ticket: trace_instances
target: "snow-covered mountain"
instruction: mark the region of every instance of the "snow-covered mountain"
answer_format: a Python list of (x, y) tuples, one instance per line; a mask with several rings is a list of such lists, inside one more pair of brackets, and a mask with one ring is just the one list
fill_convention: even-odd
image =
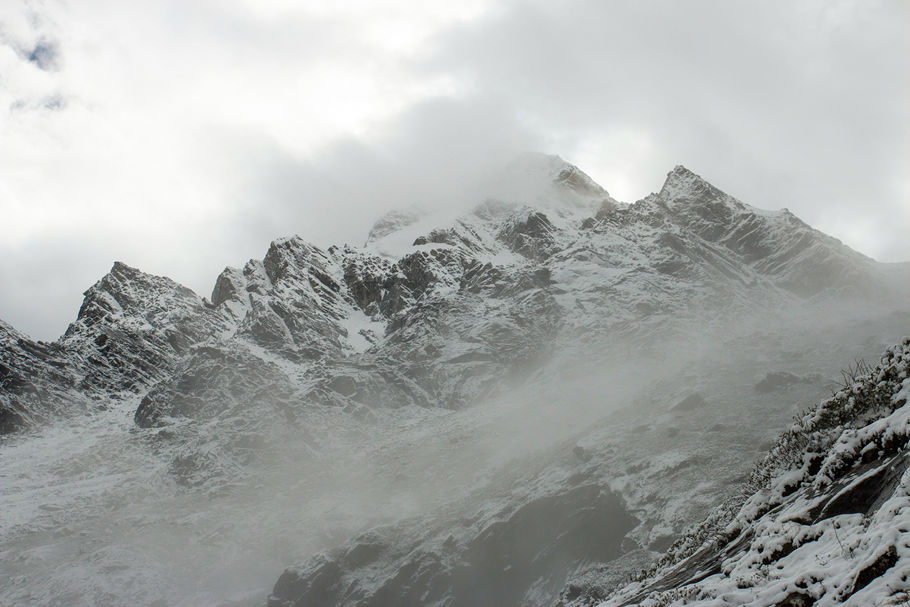
[[(162, 496), (193, 525), (224, 554), (261, 542), (259, 564), (303, 560), (271, 589), (274, 605), (549, 604), (568, 583), (604, 563), (624, 573), (649, 560), (728, 492), (801, 399), (813, 398), (844, 361), (879, 347), (907, 322), (908, 264), (879, 264), (782, 211), (761, 211), (736, 200), (681, 166), (670, 172), (661, 190), (633, 204), (619, 203), (582, 171), (556, 157), (532, 154), (521, 157), (492, 180), (480, 205), (449, 219), (418, 209), (391, 212), (377, 221), (363, 246), (320, 249), (295, 236), (274, 241), (263, 258), (220, 273), (209, 300), (166, 278), (151, 276), (119, 262), (86, 293), (75, 323), (54, 343), (35, 342), (0, 322), (0, 425), (7, 450), (2, 473), (11, 488), (3, 544), (22, 558), (21, 578), (1, 590), (11, 601), (37, 591), (28, 579), (30, 541), (62, 521), (74, 533), (87, 532), (70, 520), (95, 521), (86, 502), (95, 490), (122, 502), (150, 500), (147, 517), (161, 527)], [(140, 472), (86, 453), (79, 472), (99, 482), (79, 484), (56, 511), (23, 507), (51, 481), (14, 463), (59, 432), (70, 447), (102, 435), (124, 462), (146, 461)], [(148, 575), (123, 595), (62, 580), (36, 594), (51, 604), (65, 591), (74, 603), (166, 600), (218, 604), (230, 595), (202, 594), (188, 582), (165, 592)], [(224, 532), (224, 518), (251, 516), (268, 493), (272, 514), (250, 535)], [(119, 524), (93, 529), (113, 544), (135, 536), (125, 510)], [(190, 522), (185, 496), (217, 500)], [(129, 542), (143, 568), (154, 569), (159, 558)], [(116, 478), (133, 478), (122, 495), (106, 483)], [(48, 476), (77, 466), (78, 457), (65, 466), (48, 463)], [(367, 495), (384, 503), (344, 510)], [(91, 555), (105, 567), (113, 557), (101, 547)], [(605, 531), (595, 529), (603, 517), (616, 522)], [(701, 478), (708, 467), (720, 475), (712, 482)], [(737, 458), (722, 456), (738, 444)]]
[[(786, 211), (769, 212), (755, 209), (722, 192), (681, 166), (670, 172), (660, 192), (630, 205), (618, 203), (579, 169), (555, 157), (528, 154), (503, 172), (497, 198), (491, 198), (446, 226), (426, 228), (417, 212), (393, 212), (377, 221), (363, 250), (333, 247), (325, 252), (297, 237), (275, 240), (262, 260), (251, 260), (242, 269), (228, 268), (217, 278), (210, 302), (166, 278), (150, 276), (119, 262), (87, 292), (76, 320), (54, 344), (35, 343), (3, 324), (4, 379), (2, 425), (6, 430), (77, 402), (140, 393), (176, 377), (213, 354), (201, 345), (238, 354), (244, 352), (265, 364), (291, 364), (303, 397), (348, 404), (367, 401), (453, 408), (473, 401), (489, 389), (489, 381), (542, 354), (557, 334), (581, 335), (686, 314), (773, 306), (803, 297), (847, 291), (874, 298), (900, 282), (898, 269), (878, 264), (808, 226)], [(167, 413), (149, 400), (136, 419), (145, 426)], [(39, 399), (31, 398), (37, 389), (50, 391)]]

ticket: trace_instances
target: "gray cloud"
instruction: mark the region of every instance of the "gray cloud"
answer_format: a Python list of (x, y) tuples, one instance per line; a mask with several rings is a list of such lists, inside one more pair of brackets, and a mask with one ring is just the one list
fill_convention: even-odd
[(844, 233), (853, 245), (884, 259), (910, 259), (910, 248), (902, 230), (887, 231), (895, 219), (907, 229), (910, 219), (904, 168), (910, 164), (907, 127), (910, 113), (908, 38), (899, 26), (910, 16), (907, 3), (805, 2), (570, 2), (553, 3), (534, 0), (513, 3), (495, 17), (454, 30), (425, 69), (456, 73), (475, 90), (491, 95), (550, 132), (561, 152), (570, 157), (587, 144), (612, 150), (597, 169), (624, 162), (622, 146), (602, 143), (636, 136), (649, 144), (636, 169), (637, 196), (659, 187), (659, 176), (676, 163), (684, 163), (750, 203), (769, 208), (787, 206), (817, 226), (836, 233), (857, 222), (872, 233)]
[(316, 158), (299, 159), (275, 140), (247, 132), (228, 135), (219, 130), (210, 146), (220, 151), (220, 173), (242, 177), (230, 203), (246, 233), (264, 241), (294, 231), (322, 246), (337, 244), (361, 245), (372, 223), (386, 210), (416, 205), (431, 208), (458, 208), (477, 203), (479, 182), (487, 173), (497, 170), (522, 151), (536, 147), (540, 141), (503, 106), (475, 98), (465, 100), (433, 99), (414, 105), (367, 140), (346, 137), (322, 148)]
[(33, 63), (40, 69), (46, 71), (53, 71), (59, 68), (60, 53), (58, 44), (54, 41), (40, 40), (29, 51), (26, 56), (27, 61)]

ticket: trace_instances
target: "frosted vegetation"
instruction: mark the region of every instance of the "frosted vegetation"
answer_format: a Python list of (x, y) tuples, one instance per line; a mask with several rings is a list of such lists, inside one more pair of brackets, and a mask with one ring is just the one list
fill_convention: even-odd
[(741, 494), (731, 499), (673, 545), (661, 559), (635, 583), (624, 588), (601, 607), (630, 604), (652, 607), (676, 605), (903, 605), (910, 599), (910, 475), (906, 450), (910, 432), (910, 339), (887, 350), (874, 370), (860, 364), (844, 374), (844, 383), (832, 397), (803, 413), (753, 471)]

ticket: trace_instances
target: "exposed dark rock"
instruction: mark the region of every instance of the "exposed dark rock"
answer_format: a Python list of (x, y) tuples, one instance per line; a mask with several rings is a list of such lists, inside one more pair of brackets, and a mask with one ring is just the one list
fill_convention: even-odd
[(890, 546), (870, 563), (859, 571), (852, 588), (850, 594), (854, 594), (882, 575), (896, 564), (898, 560), (897, 552), (894, 546)]
[[(413, 550), (406, 540), (397, 541), (398, 532), (394, 529), (375, 530), (357, 539), (337, 557), (321, 556), (302, 566), (287, 570), (276, 584), (268, 603), (272, 607), (316, 604), (326, 607), (349, 604), (390, 607), (426, 605), (438, 600), (454, 607), (501, 607), (524, 605), (529, 588), (547, 589), (554, 594), (564, 585), (571, 574), (584, 564), (609, 561), (621, 556), (623, 536), (638, 523), (625, 509), (617, 496), (602, 488), (590, 485), (583, 485), (560, 493), (534, 498), (479, 525), (459, 542), (450, 536), (432, 551), (426, 548)], [(373, 572), (369, 576), (363, 575), (368, 568)]]
[(575, 166), (568, 166), (559, 172), (555, 181), (575, 191), (604, 198), (604, 204), (609, 204), (607, 191), (594, 181), (586, 174)]
[(835, 493), (825, 504), (816, 520), (822, 520), (843, 514), (859, 513), (870, 516), (893, 492), (910, 464), (910, 456), (903, 455), (871, 469), (864, 474), (855, 473), (841, 490)]
[(705, 406), (706, 402), (704, 396), (699, 393), (693, 393), (681, 400), (671, 407), (671, 411), (683, 412), (687, 412), (696, 410)]
[(763, 379), (756, 383), (754, 389), (760, 393), (768, 393), (773, 391), (785, 389), (798, 384), (815, 382), (821, 379), (817, 376), (811, 376), (807, 377), (796, 375), (792, 373), (784, 371), (776, 371), (772, 372), (768, 372)]
[(558, 250), (554, 236), (555, 228), (546, 215), (540, 212), (533, 212), (522, 218), (516, 218), (499, 231), (497, 238), (515, 252), (532, 259), (541, 260), (545, 259)]
[[(331, 605), (339, 592), (343, 590), (340, 586), (342, 569), (338, 564), (332, 561), (322, 560), (312, 564), (308, 570), (286, 571), (278, 580), (268, 601), (268, 607), (301, 607)], [(285, 601), (279, 597), (290, 596), (295, 597), (293, 601)]]
[(787, 595), (781, 602), (777, 603), (775, 607), (811, 607), (815, 604), (816, 599), (807, 593), (799, 591), (794, 591)]
[(573, 453), (579, 460), (584, 461), (588, 461), (591, 459), (592, 455), (586, 451), (583, 447), (579, 445), (575, 445), (573, 448)]
[(400, 311), (406, 305), (400, 285), (402, 278), (396, 267), (383, 260), (353, 257), (344, 262), (344, 279), (351, 296), (361, 310), (368, 312), (381, 312), (387, 315), (392, 315)]
[(261, 415), (264, 407), (270, 409), (288, 403), (294, 391), (286, 378), (275, 365), (270, 365), (246, 352), (213, 347), (200, 347), (179, 368), (173, 378), (156, 386), (143, 398), (135, 414), (136, 424), (144, 428), (166, 425), (169, 418), (187, 417), (197, 419), (207, 419), (218, 416), (233, 415), (243, 416), (245, 409), (255, 410)]
[(217, 278), (211, 297), (212, 304), (217, 307), (226, 301), (246, 295), (243, 291), (242, 276), (238, 271), (232, 268), (226, 268)]

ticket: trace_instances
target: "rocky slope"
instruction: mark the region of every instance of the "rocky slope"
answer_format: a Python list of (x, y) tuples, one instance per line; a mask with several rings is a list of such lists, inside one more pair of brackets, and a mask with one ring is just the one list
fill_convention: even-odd
[[(78, 377), (70, 367), (67, 353), (59, 343), (50, 344), (32, 341), (0, 320), (0, 391), (0, 432), (7, 433), (21, 427), (34, 424), (59, 411), (67, 398), (73, 398)], [(75, 406), (84, 399), (75, 396), (69, 406)]]
[(910, 339), (888, 350), (874, 369), (856, 369), (833, 397), (804, 413), (755, 469), (742, 495), (729, 501), (674, 544), (654, 569), (644, 579), (617, 591), (611, 599), (601, 602), (583, 587), (565, 591), (561, 605), (641, 606), (698, 605), (800, 606), (849, 605), (901, 605), (910, 599), (910, 486), (908, 448), (910, 432)]
[[(674, 366), (671, 361), (685, 358), (674, 350), (643, 371), (652, 378), (645, 388), (630, 392), (625, 385), (638, 385), (634, 367), (615, 360), (603, 383), (596, 388), (592, 410), (582, 415), (583, 394), (574, 393), (561, 400), (544, 386), (546, 379), (532, 386), (538, 397), (528, 397), (503, 426), (537, 445), (505, 464), (490, 464), (493, 456), (485, 452), (469, 461), (480, 471), (491, 468), (489, 479), (463, 496), (449, 487), (450, 502), (425, 516), (404, 519), (397, 525), (375, 527), (334, 549), (315, 556), (286, 571), (272, 590), (271, 605), (319, 604), (332, 605), (552, 605), (561, 589), (565, 599), (595, 601), (668, 548), (693, 521), (708, 514), (713, 504), (729, 499), (748, 475), (750, 467), (793, 411), (793, 402), (808, 402), (827, 382), (820, 382), (811, 369), (824, 369), (838, 339), (789, 328), (764, 337), (755, 334), (711, 344), (716, 353)], [(774, 348), (816, 344), (789, 363), (803, 380), (768, 390), (767, 376), (755, 376), (754, 365)], [(444, 463), (446, 476), (459, 469), (465, 458), (453, 450), (473, 451), (498, 434), (475, 426), (468, 437), (450, 430), (444, 435), (456, 444), (444, 457), (429, 459)], [(555, 399), (562, 404), (559, 413), (542, 414), (539, 407)], [(352, 558), (368, 543), (370, 556), (361, 561)], [(406, 490), (414, 478), (390, 486), (391, 491)], [(610, 411), (612, 400), (632, 402), (625, 408)], [(473, 589), (494, 587), (493, 579), (503, 587), (477, 595)], [(402, 469), (405, 475), (419, 474), (419, 464)], [(388, 596), (411, 597), (411, 601), (389, 602)], [(433, 486), (433, 479), (420, 476), (418, 482)], [(469, 484), (456, 476), (456, 487)], [(534, 415), (534, 422), (514, 419)], [(527, 512), (547, 512), (537, 518)]]

